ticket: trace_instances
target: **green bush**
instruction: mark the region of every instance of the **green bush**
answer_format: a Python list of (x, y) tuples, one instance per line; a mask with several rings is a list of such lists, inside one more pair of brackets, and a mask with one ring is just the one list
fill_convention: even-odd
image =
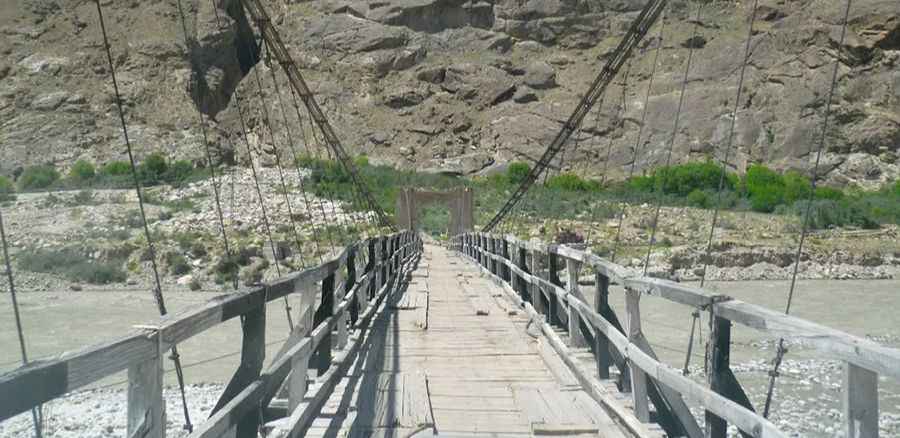
[(191, 266), (183, 255), (177, 252), (171, 251), (165, 254), (165, 261), (169, 271), (172, 275), (181, 276), (191, 272)]
[(809, 217), (807, 225), (811, 229), (825, 229), (835, 227), (854, 226), (869, 229), (878, 228), (878, 223), (864, 207), (857, 202), (842, 200), (838, 201), (825, 199), (810, 201), (802, 200), (793, 204), (794, 213), (802, 218), (806, 212), (807, 206), (809, 206)]
[(712, 202), (708, 194), (704, 190), (696, 189), (688, 194), (687, 199), (689, 205), (701, 208), (708, 208)]
[(23, 269), (33, 272), (45, 273), (61, 275), (68, 280), (93, 284), (106, 284), (126, 281), (127, 276), (123, 269), (121, 261), (99, 261), (90, 259), (73, 248), (63, 248), (61, 249), (44, 249), (30, 250), (21, 254), (17, 258), (17, 263)]
[(0, 175), (0, 202), (9, 201), (15, 199), (15, 189), (14, 185), (12, 181), (6, 177)]
[(585, 192), (599, 190), (599, 185), (597, 182), (583, 179), (574, 173), (561, 173), (548, 179), (545, 186), (552, 189), (557, 189), (567, 191), (580, 191)]
[(100, 174), (105, 176), (116, 177), (128, 176), (131, 172), (131, 167), (130, 163), (123, 161), (112, 161), (105, 164), (100, 170)]
[(191, 178), (194, 173), (194, 168), (192, 162), (185, 160), (178, 160), (171, 163), (166, 170), (162, 178), (166, 182), (175, 186), (182, 184)]
[(784, 203), (785, 195), (785, 185), (784, 178), (776, 172), (762, 165), (754, 164), (747, 171), (744, 180), (748, 196), (751, 202), (751, 207), (754, 211), (772, 213), (778, 205)]
[(840, 200), (844, 198), (844, 193), (840, 190), (829, 187), (824, 186), (820, 186), (815, 188), (815, 199), (832, 200)]
[[(655, 187), (661, 187), (663, 193), (685, 196), (695, 190), (717, 190), (722, 176), (722, 167), (715, 163), (709, 162), (696, 163), (690, 163), (660, 168), (653, 172), (652, 176), (655, 180)], [(734, 190), (735, 180), (734, 176), (726, 174), (726, 178), (723, 189)]]
[(531, 169), (527, 163), (521, 162), (512, 162), (507, 166), (506, 176), (509, 182), (514, 184), (518, 184), (525, 180)]
[(656, 179), (651, 176), (637, 176), (629, 179), (626, 183), (626, 188), (629, 189), (642, 192), (649, 192), (653, 191), (655, 187), (655, 183)]
[(169, 167), (167, 161), (163, 155), (158, 153), (154, 153), (147, 156), (138, 166), (138, 174), (143, 184), (151, 185), (159, 183), (163, 181)]
[(807, 200), (812, 191), (811, 181), (803, 175), (795, 171), (789, 171), (784, 174), (782, 178), (784, 186), (784, 203), (791, 204), (800, 200)]
[(83, 160), (77, 160), (70, 170), (68, 176), (69, 180), (78, 185), (89, 183), (95, 178), (96, 174), (95, 166), (90, 162)]
[(44, 189), (50, 187), (60, 179), (60, 175), (54, 167), (47, 165), (37, 165), (26, 168), (18, 179), (19, 188), (23, 190), (40, 189)]

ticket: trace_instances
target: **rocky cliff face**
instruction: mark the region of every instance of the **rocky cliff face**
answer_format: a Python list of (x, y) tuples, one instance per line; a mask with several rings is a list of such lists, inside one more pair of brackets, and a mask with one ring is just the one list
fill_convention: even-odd
[[(471, 0), (315, 0), (308, 2), (265, 2), (285, 41), (348, 149), (394, 165), (468, 174), (491, 171), (509, 161), (536, 158), (557, 132), (642, 5), (640, 1), (502, 0), (491, 2)], [(752, 54), (738, 108), (732, 162), (738, 171), (755, 162), (809, 171), (819, 139), (833, 63), (839, 56), (838, 83), (821, 171), (830, 184), (874, 187), (897, 177), (900, 136), (900, 9), (895, 0), (861, 0), (854, 2), (844, 48), (838, 44), (844, 2), (837, 0), (761, 0), (751, 44)], [(246, 159), (246, 148), (240, 138), (239, 106), (250, 133), (250, 144), (269, 154), (275, 150), (265, 120), (276, 127), (274, 145), (287, 152), (281, 111), (267, 63), (253, 64), (261, 53), (236, 0), (183, 0), (184, 27), (175, 0), (104, 2), (104, 7), (132, 137), (139, 152), (159, 151), (203, 162), (197, 107), (207, 116), (208, 134), (225, 158)], [(637, 145), (639, 170), (663, 163), (670, 142), (689, 48), (695, 47), (679, 127), (673, 142), (676, 161), (701, 160), (716, 156), (726, 143), (750, 12), (746, 5), (721, 1), (705, 6), (696, 22), (694, 3), (671, 1), (662, 35), (654, 28), (628, 69), (607, 92), (601, 108), (592, 112), (566, 152), (562, 166), (590, 175), (624, 176)], [(93, 1), (18, 0), (0, 7), (0, 123), (0, 174), (37, 162), (69, 163), (79, 158), (106, 160), (124, 154)], [(307, 127), (299, 131), (284, 76), (277, 74), (297, 148), (314, 141)], [(662, 44), (640, 145), (637, 136), (655, 45)], [(186, 43), (193, 47), (194, 59), (187, 57)]]

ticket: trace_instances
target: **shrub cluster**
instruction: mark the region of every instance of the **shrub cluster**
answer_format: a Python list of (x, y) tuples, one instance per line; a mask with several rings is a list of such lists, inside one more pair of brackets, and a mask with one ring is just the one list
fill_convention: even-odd
[(17, 256), (17, 262), (21, 268), (33, 272), (60, 274), (71, 281), (95, 284), (106, 284), (126, 281), (127, 276), (122, 267), (123, 261), (104, 261), (92, 260), (73, 248), (63, 248), (61, 249), (36, 249), (27, 251)]
[(13, 182), (9, 179), (3, 176), (0, 176), (0, 202), (10, 201), (15, 199), (15, 188)]
[[(35, 165), (24, 169), (17, 181), (20, 190), (38, 190), (56, 188), (68, 189), (91, 188), (130, 188), (133, 184), (133, 180), (130, 163), (126, 161), (110, 161), (99, 167), (87, 160), (78, 160), (73, 165), (64, 179), (52, 165)], [(176, 186), (205, 177), (207, 172), (203, 169), (195, 169), (191, 162), (186, 160), (169, 161), (161, 154), (155, 153), (147, 156), (137, 167), (137, 173), (142, 184), (146, 186), (151, 186), (165, 183)]]
[(37, 165), (26, 168), (18, 178), (18, 187), (22, 190), (44, 189), (53, 186), (60, 178), (60, 174), (54, 167), (47, 165)]
[(722, 174), (722, 167), (716, 164), (708, 163), (691, 163), (660, 168), (648, 175), (631, 178), (618, 188), (621, 196), (642, 202), (662, 196), (664, 201), (671, 204), (685, 204), (702, 208), (713, 208), (718, 198), (720, 208), (741, 208), (743, 204), (753, 211), (767, 213), (778, 212), (804, 216), (808, 205), (810, 212), (809, 227), (818, 229), (839, 226), (875, 227), (880, 223), (900, 223), (900, 183), (895, 182), (876, 192), (844, 191), (829, 187), (816, 187), (814, 192), (809, 178), (795, 171), (789, 171), (781, 174), (763, 165), (751, 165), (743, 177), (727, 173), (720, 193), (718, 189)]

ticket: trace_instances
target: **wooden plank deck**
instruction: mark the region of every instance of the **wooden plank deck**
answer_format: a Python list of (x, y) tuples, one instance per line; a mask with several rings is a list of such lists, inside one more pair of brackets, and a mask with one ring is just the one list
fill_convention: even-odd
[(456, 436), (481, 436), (508, 437), (544, 435), (624, 437), (601, 407), (582, 390), (568, 369), (541, 337), (528, 334), (528, 317), (505, 298), (504, 294), (472, 265), (442, 247), (426, 245), (424, 256), (405, 291), (390, 298), (387, 304), (392, 309), (375, 322), (367, 343), (314, 422), (306, 436), (316, 438), (365, 437)]

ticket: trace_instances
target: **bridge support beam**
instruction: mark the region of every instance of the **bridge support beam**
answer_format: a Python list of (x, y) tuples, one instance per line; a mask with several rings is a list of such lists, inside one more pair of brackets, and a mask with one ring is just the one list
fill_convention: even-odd
[[(583, 333), (586, 328), (582, 322), (580, 317), (574, 306), (568, 306), (568, 328), (570, 347), (577, 348), (581, 348), (589, 346)], [(567, 274), (567, 289), (570, 295), (575, 297), (580, 300), (584, 300), (578, 284), (578, 279), (581, 268), (581, 263), (567, 258), (566, 260)]]
[[(314, 326), (317, 326), (327, 319), (333, 316), (335, 303), (334, 297), (335, 281), (335, 275), (333, 273), (322, 281), (321, 300), (320, 305), (314, 319)], [(326, 333), (310, 359), (309, 367), (317, 370), (317, 376), (321, 376), (325, 374), (330, 366), (332, 361), (332, 332)]]
[[(536, 282), (529, 285), (529, 292), (532, 305), (538, 314), (547, 314), (547, 304), (541, 287), (539, 283)], [(534, 275), (540, 277), (543, 275), (542, 258), (538, 252), (535, 251), (530, 253), (529, 261), (530, 265), (530, 272)]]
[[(211, 415), (216, 413), (252, 383), (259, 378), (263, 367), (265, 356), (265, 335), (266, 321), (265, 302), (261, 302), (256, 309), (243, 314), (242, 327), (243, 336), (242, 340), (241, 361), (238, 369), (229, 382), (213, 410)], [(260, 418), (256, 410), (242, 416), (236, 423), (236, 438), (248, 438), (257, 436)]]
[[(631, 377), (631, 388), (635, 414), (639, 421), (646, 423), (650, 422), (649, 402), (647, 384), (647, 378), (646, 374), (640, 367), (629, 361)], [(626, 289), (627, 333), (629, 341), (634, 342), (642, 336), (640, 316), (640, 292), (630, 290)]]
[[(165, 436), (166, 415), (163, 400), (163, 361), (164, 351), (159, 351), (157, 355), (151, 359), (139, 363), (128, 368), (127, 415), (127, 437), (140, 436), (148, 438), (161, 438)], [(158, 332), (153, 337), (152, 342), (156, 343)]]
[[(613, 364), (609, 347), (609, 341), (603, 333), (596, 329), (594, 340), (594, 351), (598, 372), (599, 379), (610, 379), (610, 368)], [(599, 314), (603, 316), (608, 320), (607, 316), (609, 308), (609, 286), (610, 282), (608, 277), (598, 272), (595, 276), (595, 284), (596, 286), (594, 299), (595, 311)]]
[[(559, 304), (559, 298), (554, 291), (548, 291), (549, 305), (547, 311), (547, 322), (552, 326), (558, 326), (562, 325), (562, 319), (560, 314), (562, 310)], [(550, 283), (557, 286), (562, 287), (562, 285), (558, 275), (559, 269), (559, 258), (554, 252), (548, 252), (548, 265), (547, 278)]]
[(878, 416), (879, 409), (878, 402), (878, 374), (850, 363), (844, 363), (843, 403), (845, 426), (845, 437), (850, 438), (875, 438), (879, 437)]

